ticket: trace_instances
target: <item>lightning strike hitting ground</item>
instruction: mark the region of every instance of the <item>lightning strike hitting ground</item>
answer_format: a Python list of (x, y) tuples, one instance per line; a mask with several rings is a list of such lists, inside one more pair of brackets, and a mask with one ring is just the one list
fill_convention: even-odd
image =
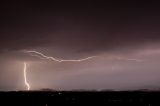
[[(29, 54), (32, 56), (35, 56), (41, 59), (47, 59), (58, 62), (79, 62), (83, 61), (88, 60), (94, 57), (98, 57), (97, 56), (93, 56), (81, 59), (75, 60), (69, 60), (57, 59), (53, 57), (47, 56), (39, 52), (35, 51), (25, 51), (25, 53), (31, 53)], [(27, 85), (27, 90), (30, 90), (30, 86), (28, 82), (27, 81), (26, 69), (27, 67), (26, 63), (24, 63), (24, 80), (26, 87)], [(33, 53), (35, 54), (31, 54), (32, 53)]]
[[(29, 53), (29, 55), (37, 57), (41, 59), (45, 59), (50, 60), (57, 62), (80, 62), (85, 61), (91, 59), (95, 57), (100, 57), (98, 56), (91, 56), (86, 58), (74, 60), (70, 60), (58, 59), (54, 58), (56, 57), (46, 56), (45, 54), (35, 51), (22, 51), (25, 53)], [(120, 60), (131, 61), (140, 62), (143, 60), (137, 59), (127, 58), (119, 57), (115, 57), (115, 59)], [(30, 90), (30, 86), (28, 82), (27, 83), (26, 69), (26, 63), (24, 63), (24, 75), (25, 85), (27, 86), (27, 90)]]
[(27, 90), (30, 90), (30, 86), (28, 82), (27, 81), (27, 77), (26, 73), (27, 67), (27, 65), (24, 61), (24, 70), (23, 68), (24, 74), (24, 82), (27, 88)]

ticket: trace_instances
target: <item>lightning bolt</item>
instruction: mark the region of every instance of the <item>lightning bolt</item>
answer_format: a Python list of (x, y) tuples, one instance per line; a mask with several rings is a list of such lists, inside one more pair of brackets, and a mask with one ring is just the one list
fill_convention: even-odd
[(58, 62), (79, 62), (91, 59), (95, 57), (98, 57), (96, 56), (91, 56), (86, 58), (74, 60), (70, 60), (58, 59), (54, 58), (56, 57), (47, 56), (42, 53), (35, 51), (23, 51), (26, 53), (33, 53), (35, 54), (31, 54), (29, 55), (37, 57), (41, 59), (46, 59)]
[(140, 59), (130, 58), (118, 57), (116, 58), (119, 60), (123, 60), (130, 61), (141, 62), (144, 61)]
[[(40, 59), (44, 59), (51, 60), (56, 62), (60, 62), (58, 63), (63, 62), (80, 62), (85, 61), (91, 59), (95, 57), (99, 57), (97, 56), (92, 56), (85, 58), (74, 60), (70, 60), (58, 59), (55, 57), (48, 56), (42, 53), (37, 51), (32, 51), (34, 50), (31, 51), (27, 51), (27, 50), (22, 52), (27, 53), (32, 56), (37, 57)], [(142, 62), (142, 60), (133, 58), (129, 58), (119, 57), (113, 57), (118, 60), (133, 61), (138, 62)], [(27, 90), (30, 90), (30, 86), (28, 82), (27, 81), (26, 70), (27, 66), (25, 62), (24, 64), (24, 80), (26, 87), (27, 85)]]
[(26, 73), (27, 67), (27, 65), (24, 61), (24, 70), (23, 68), (24, 74), (24, 82), (27, 88), (27, 90), (30, 90), (30, 86), (28, 82), (27, 81), (27, 77)]
[[(74, 60), (70, 60), (56, 59), (55, 57), (47, 56), (42, 53), (35, 51), (23, 51), (26, 53), (30, 53), (31, 56), (33, 56), (37, 57), (41, 59), (46, 59), (58, 62), (79, 62), (91, 59), (95, 57), (98, 57), (96, 56), (91, 56), (86, 58)], [(27, 77), (26, 73), (27, 65), (28, 64), (24, 63), (24, 80), (26, 87), (27, 85), (27, 90), (30, 90), (30, 86), (28, 82), (27, 81)]]

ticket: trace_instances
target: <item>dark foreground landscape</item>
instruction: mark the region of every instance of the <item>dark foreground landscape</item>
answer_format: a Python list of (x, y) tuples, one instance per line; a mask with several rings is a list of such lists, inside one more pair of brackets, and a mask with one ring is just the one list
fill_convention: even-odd
[(72, 92), (66, 91), (59, 91), (61, 92), (55, 91), (18, 91), (16, 92), (0, 92), (0, 106), (59, 106), (62, 104), (69, 105), (74, 104), (72, 105), (77, 105), (79, 104), (84, 106), (87, 104), (89, 105), (94, 104), (99, 106), (103, 105), (108, 106), (116, 105), (117, 106), (160, 106), (160, 104), (158, 104), (160, 101), (160, 92), (142, 91), (126, 91), (122, 92), (114, 91), (105, 91), (101, 92), (87, 91), (70, 91)]

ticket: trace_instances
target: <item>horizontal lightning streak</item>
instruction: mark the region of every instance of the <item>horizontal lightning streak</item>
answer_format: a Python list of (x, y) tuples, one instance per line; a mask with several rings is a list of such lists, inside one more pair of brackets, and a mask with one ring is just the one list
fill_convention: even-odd
[[(61, 59), (57, 59), (53, 57), (44, 55), (45, 54), (35, 51), (25, 51), (25, 53), (36, 53), (34, 54), (30, 54), (31, 56), (35, 56), (41, 59), (47, 59), (52, 60), (58, 62), (79, 62), (91, 59), (95, 57), (98, 57), (96, 56), (91, 56), (86, 58), (74, 60), (67, 60)], [(41, 57), (40, 58), (40, 56), (41, 56)]]
[(144, 60), (132, 58), (127, 58), (117, 57), (118, 60), (124, 60), (129, 61), (142, 62)]

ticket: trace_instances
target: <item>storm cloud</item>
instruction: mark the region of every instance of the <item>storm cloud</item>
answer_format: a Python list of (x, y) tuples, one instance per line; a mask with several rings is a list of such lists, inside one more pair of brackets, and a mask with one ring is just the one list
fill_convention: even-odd
[[(0, 90), (9, 90), (24, 89), (23, 74), (23, 63), (24, 61), (28, 63), (28, 80), (30, 83), (32, 89), (50, 88), (54, 89), (58, 89), (60, 88), (65, 90), (72, 89), (112, 89), (121, 90), (125, 89), (158, 88), (159, 78), (160, 73), (159, 70), (160, 68), (158, 64), (160, 60), (159, 58), (160, 24), (159, 2), (153, 2), (95, 2), (88, 1), (84, 2), (6, 2), (2, 3), (0, 9), (1, 14), (0, 23), (0, 67)], [(66, 59), (75, 59), (84, 58), (90, 56), (98, 56), (96, 58), (79, 63), (58, 63), (48, 60), (43, 60), (22, 52), (24, 50), (35, 50), (43, 53), (49, 56)], [(139, 63), (136, 59), (141, 60)]]

